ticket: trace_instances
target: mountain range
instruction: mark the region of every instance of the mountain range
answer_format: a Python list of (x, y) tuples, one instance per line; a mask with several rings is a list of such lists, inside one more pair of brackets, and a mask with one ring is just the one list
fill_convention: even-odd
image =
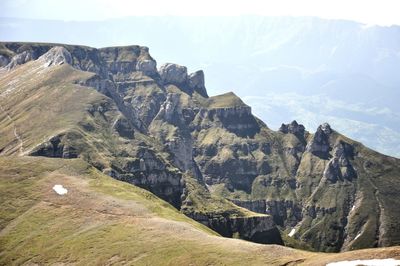
[[(399, 245), (400, 163), (399, 159), (381, 154), (345, 136), (326, 123), (319, 125), (313, 133), (297, 122), (283, 123), (278, 130), (273, 130), (252, 113), (252, 109), (232, 92), (210, 97), (205, 86), (205, 75), (201, 69), (189, 74), (186, 66), (166, 62), (160, 68), (147, 47), (137, 45), (100, 48), (62, 44), (2, 42), (0, 46), (0, 194), (4, 203), (0, 208), (0, 263), (94, 263), (149, 264), (162, 261), (166, 264), (209, 263), (241, 264), (243, 256), (255, 264), (291, 265), (295, 264), (318, 265), (345, 258), (399, 258), (399, 247), (351, 252), (344, 251)], [(283, 245), (309, 251), (345, 252), (338, 255), (306, 252), (276, 245)], [(220, 236), (241, 239), (266, 245), (222, 238)]]
[(215, 17), (175, 17), (131, 17), (101, 21), (66, 21), (17, 19), (5, 18), (0, 19), (0, 32), (3, 40), (76, 43), (99, 47), (138, 43), (151, 47), (153, 55), (161, 62), (178, 62), (193, 70), (202, 68), (207, 76), (207, 86), (210, 96), (233, 90), (247, 104), (252, 106), (255, 114), (268, 123), (270, 128), (277, 130), (283, 121), (297, 120), (308, 128), (314, 130), (325, 121), (348, 136), (380, 152), (396, 157), (400, 157), (400, 112), (398, 105), (400, 80), (397, 71), (400, 66), (400, 26), (383, 27), (342, 20), (331, 20), (312, 17), (272, 17), (250, 16)]

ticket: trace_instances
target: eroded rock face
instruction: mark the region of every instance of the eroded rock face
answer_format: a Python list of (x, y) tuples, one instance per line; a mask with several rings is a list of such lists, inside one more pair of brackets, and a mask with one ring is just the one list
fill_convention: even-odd
[(319, 157), (326, 159), (329, 157), (329, 152), (331, 149), (329, 142), (329, 137), (332, 131), (329, 124), (325, 123), (325, 124), (319, 126), (311, 142), (306, 146), (307, 151)]
[(115, 122), (113, 126), (120, 136), (130, 139), (133, 139), (134, 137), (134, 129), (127, 119), (126, 118), (121, 116)]
[(141, 130), (145, 131), (144, 123), (143, 123), (138, 115), (138, 113), (134, 107), (130, 105), (126, 104), (126, 103), (122, 95), (118, 92), (116, 88), (115, 83), (108, 79), (104, 79), (98, 75), (94, 75), (94, 76), (78, 84), (94, 88), (98, 91), (113, 99), (117, 106), (118, 106), (119, 110), (128, 120), (126, 121), (132, 129), (128, 130), (133, 132), (133, 128), (135, 127)]
[(267, 214), (272, 216), (274, 223), (280, 226), (285, 226), (292, 227), (296, 225), (302, 218), (302, 210), (301, 206), (297, 203), (291, 200), (252, 200), (248, 201), (240, 200), (236, 200), (232, 199), (231, 201), (237, 205), (252, 211), (259, 213)]
[(67, 141), (65, 141), (65, 136), (63, 135), (58, 135), (60, 136), (55, 136), (51, 138), (46, 142), (45, 142), (36, 148), (29, 154), (32, 156), (41, 156), (59, 158), (63, 158), (67, 159), (72, 158), (77, 158), (78, 154), (75, 148), (67, 144)]
[(341, 141), (334, 146), (333, 154), (333, 158), (329, 160), (329, 161), (324, 171), (323, 176), (330, 182), (334, 183), (338, 181), (342, 181), (345, 179), (350, 181), (358, 176), (352, 165), (350, 161), (354, 156), (353, 151), (353, 147), (349, 144)]
[(193, 141), (188, 127), (185, 123), (185, 120), (180, 102), (180, 94), (170, 93), (161, 107), (158, 113), (154, 119), (150, 129), (153, 135), (160, 139), (165, 145), (165, 149), (168, 150), (171, 155), (172, 159), (178, 167), (180, 169), (185, 172), (191, 170), (196, 175), (193, 159)]
[(55, 65), (68, 64), (72, 64), (72, 57), (70, 53), (66, 48), (60, 46), (56, 46), (52, 48), (38, 59), (43, 61), (46, 67), (54, 66)]
[(258, 243), (267, 244), (276, 244), (283, 245), (283, 242), (279, 232), (270, 216), (239, 217), (236, 218), (232, 217), (224, 217), (222, 216), (218, 217), (208, 216), (203, 214), (195, 213), (188, 216), (204, 224), (225, 237), (234, 237), (243, 239)]
[(202, 110), (198, 113), (193, 125), (199, 129), (209, 127), (210, 123), (214, 126), (222, 127), (231, 132), (241, 137), (254, 137), (254, 135), (260, 131), (260, 126), (254, 117), (251, 112), (251, 108), (247, 106), (237, 106), (239, 107), (215, 108), (206, 110)]
[(25, 64), (25, 63), (34, 59), (33, 52), (29, 50), (28, 50), (14, 56), (6, 67), (6, 69), (10, 70), (13, 69), (19, 65)]
[(156, 152), (149, 147), (142, 146), (132, 154), (128, 154), (115, 160), (112, 164), (112, 168), (106, 171), (107, 174), (119, 180), (133, 184), (146, 189), (170, 203), (177, 208), (180, 208), (181, 204), (181, 197), (183, 189), (182, 174), (172, 167), (155, 153)]
[(295, 135), (300, 138), (304, 138), (305, 131), (305, 127), (301, 124), (298, 124), (296, 120), (295, 120), (288, 124), (282, 124), (280, 128), (279, 127), (279, 131), (286, 134), (290, 133)]
[(9, 63), (9, 59), (6, 57), (2, 55), (0, 55), (0, 67), (4, 67), (5, 66)]
[(160, 67), (159, 72), (163, 83), (166, 84), (171, 84), (180, 86), (181, 85), (186, 85), (188, 77), (187, 70), (186, 66), (181, 66), (176, 64), (168, 63), (166, 63)]
[(208, 98), (208, 95), (205, 86), (204, 76), (204, 72), (201, 70), (195, 72), (190, 74), (188, 78), (189, 84), (189, 86), (192, 90), (197, 92), (201, 95), (206, 98)]
[(167, 97), (165, 101), (162, 105), (155, 119), (162, 120), (174, 125), (179, 125), (183, 123), (182, 119), (182, 110), (180, 105), (179, 104), (179, 97), (181, 97), (177, 94), (172, 93), (167, 95)]
[(156, 61), (154, 60), (145, 59), (143, 60), (139, 60), (136, 65), (136, 70), (139, 71), (143, 72), (146, 75), (150, 76), (154, 76), (157, 74)]

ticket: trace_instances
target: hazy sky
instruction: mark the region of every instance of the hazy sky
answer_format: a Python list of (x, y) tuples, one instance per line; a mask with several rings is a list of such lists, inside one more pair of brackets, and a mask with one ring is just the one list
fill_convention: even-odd
[(283, 15), (296, 16), (316, 16), (324, 18), (346, 19), (353, 20), (369, 24), (390, 25), (395, 24), (400, 25), (400, 17), (398, 12), (400, 5), (400, 0), (240, 0), (185, 0), (79, 0), (0, 0), (0, 17), (7, 17), (71, 20), (101, 20), (118, 17), (143, 15), (197, 15), (258, 15), (279, 16)]

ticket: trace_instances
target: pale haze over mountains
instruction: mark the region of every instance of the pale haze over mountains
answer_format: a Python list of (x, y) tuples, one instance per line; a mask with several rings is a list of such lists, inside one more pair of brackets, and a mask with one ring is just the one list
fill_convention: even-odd
[(254, 113), (267, 123), (270, 128), (277, 129), (283, 122), (287, 123), (295, 119), (306, 126), (307, 130), (314, 132), (318, 125), (327, 122), (338, 131), (367, 145), (385, 154), (400, 157), (400, 108), (398, 103), (400, 98), (400, 26), (373, 26), (345, 20), (330, 20), (311, 17), (272, 17), (254, 16), (198, 17), (157, 16), (159, 17), (131, 17), (101, 21), (68, 21), (0, 18), (0, 40), (5, 41), (22, 41), (82, 44), (98, 47), (137, 44), (150, 47), (151, 54), (158, 60), (158, 65), (167, 62), (173, 62), (188, 66), (190, 71), (204, 69), (207, 89), (210, 95), (233, 91), (252, 107)]

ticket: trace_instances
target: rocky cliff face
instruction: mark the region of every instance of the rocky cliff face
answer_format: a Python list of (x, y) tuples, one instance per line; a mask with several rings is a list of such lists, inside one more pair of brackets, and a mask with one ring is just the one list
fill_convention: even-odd
[(208, 216), (203, 214), (188, 214), (189, 217), (209, 227), (220, 234), (221, 236), (239, 238), (262, 244), (277, 244), (284, 245), (279, 230), (275, 226), (274, 221), (267, 216), (239, 217), (215, 217), (215, 215)]
[[(157, 68), (156, 61), (150, 56), (148, 48), (138, 46), (114, 47), (98, 49), (78, 46), (43, 44), (2, 43), (0, 51), (1, 98), (0, 132), (4, 137), (0, 141), (0, 154), (16, 154), (68, 158), (81, 157), (110, 176), (147, 189), (169, 202), (186, 214), (228, 237), (237, 237), (261, 243), (282, 243), (278, 228), (294, 240), (321, 251), (335, 251), (400, 244), (400, 218), (396, 208), (400, 202), (400, 160), (376, 153), (336, 132), (327, 124), (320, 125), (313, 135), (295, 121), (289, 124), (283, 124), (277, 132), (271, 130), (251, 113), (251, 109), (232, 93), (208, 97), (202, 70), (188, 75), (186, 67), (170, 63)], [(40, 126), (30, 123), (40, 117)], [(50, 110), (56, 115), (50, 116), (44, 110)]]
[(65, 63), (68, 64), (72, 64), (72, 57), (69, 51), (63, 47), (59, 46), (57, 46), (50, 49), (50, 50), (40, 57), (39, 56), (39, 60), (43, 61), (43, 62), (47, 68), (48, 67), (55, 65), (60, 65)]

